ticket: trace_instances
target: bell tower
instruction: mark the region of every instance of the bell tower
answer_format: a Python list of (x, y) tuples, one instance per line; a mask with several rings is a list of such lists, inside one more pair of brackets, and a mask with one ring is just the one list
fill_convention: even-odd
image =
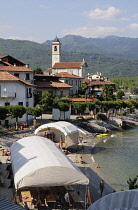
[(52, 67), (53, 67), (55, 63), (59, 63), (60, 62), (61, 52), (61, 44), (58, 38), (57, 39), (57, 35), (56, 37), (52, 43)]

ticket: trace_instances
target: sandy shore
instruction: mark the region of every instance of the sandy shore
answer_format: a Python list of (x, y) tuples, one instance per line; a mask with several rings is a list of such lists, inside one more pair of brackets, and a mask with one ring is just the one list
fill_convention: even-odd
[[(89, 185), (92, 198), (93, 202), (101, 198), (100, 193), (100, 189), (99, 185), (101, 180), (103, 179), (105, 183), (105, 188), (103, 194), (103, 196), (107, 195), (113, 192), (114, 192), (114, 190), (107, 181), (105, 177), (103, 178), (101, 171), (100, 173), (100, 168), (96, 168), (97, 164), (95, 161), (94, 156), (92, 153), (93, 150), (96, 145), (100, 140), (101, 139), (90, 137), (85, 139), (87, 143), (83, 143), (82, 146), (83, 146), (81, 150), (75, 154), (70, 154), (68, 155), (72, 160), (89, 179), (90, 180), (90, 184)], [(84, 164), (80, 164), (79, 161), (80, 156), (82, 156), (86, 163)]]

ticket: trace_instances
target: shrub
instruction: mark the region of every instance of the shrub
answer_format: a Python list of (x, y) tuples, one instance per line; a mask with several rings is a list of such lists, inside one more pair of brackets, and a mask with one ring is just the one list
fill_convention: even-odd
[(121, 111), (117, 113), (118, 115), (122, 116), (126, 116), (127, 112), (128, 111)]
[(96, 115), (96, 119), (99, 120), (106, 121), (107, 120), (107, 116), (105, 114), (101, 113), (97, 113)]
[(15, 131), (16, 130), (15, 126), (13, 126), (8, 129), (11, 130)]

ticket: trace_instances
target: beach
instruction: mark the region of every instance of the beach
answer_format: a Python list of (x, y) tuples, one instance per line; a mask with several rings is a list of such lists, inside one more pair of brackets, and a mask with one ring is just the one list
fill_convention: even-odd
[[(86, 131), (86, 135), (81, 133), (78, 135), (83, 136), (83, 142), (78, 144), (81, 149), (77, 150), (79, 151), (69, 153), (68, 156), (80, 169), (88, 178), (89, 178), (90, 182), (89, 186), (93, 203), (101, 197), (100, 192), (100, 187), (99, 185), (101, 180), (103, 179), (105, 183), (105, 187), (104, 189), (103, 196), (107, 195), (114, 192), (114, 190), (110, 185), (108, 181), (108, 177), (106, 177), (101, 173), (101, 169), (102, 165), (99, 166), (99, 168), (96, 167), (98, 163), (95, 161), (94, 152), (98, 152), (98, 148), (96, 148), (97, 143), (102, 139), (95, 137), (93, 133)], [(12, 143), (24, 137), (30, 136), (34, 135), (34, 129), (26, 129), (26, 130), (8, 133), (0, 136), (0, 149), (9, 149)], [(9, 200), (13, 200), (13, 191), (12, 189), (8, 189), (9, 184), (9, 180), (5, 178), (4, 180), (5, 184), (5, 187), (0, 192), (0, 196), (8, 198)], [(4, 177), (6, 172), (6, 170), (5, 172), (6, 166), (6, 158), (1, 156), (2, 167), (3, 172), (2, 172)], [(85, 160), (85, 164), (80, 164), (79, 161), (80, 157), (81, 157)], [(97, 122), (103, 124), (103, 128), (105, 127), (105, 123), (101, 122)], [(97, 125), (99, 126), (100, 125), (96, 124), (97, 127)], [(134, 116), (133, 114), (132, 117)], [(129, 118), (130, 120), (130, 115)], [(97, 151), (94, 150), (96, 149)], [(81, 192), (81, 187), (80, 190)]]

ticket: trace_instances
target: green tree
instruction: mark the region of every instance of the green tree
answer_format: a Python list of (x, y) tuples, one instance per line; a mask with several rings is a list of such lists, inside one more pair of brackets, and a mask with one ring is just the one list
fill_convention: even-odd
[(137, 94), (138, 92), (138, 86), (131, 86), (129, 89), (132, 95), (133, 94)]
[(84, 93), (85, 95), (87, 88), (88, 90), (88, 84), (90, 83), (86, 82), (83, 82), (80, 88), (80, 89), (83, 95)]
[(116, 98), (119, 99), (123, 99), (121, 98), (125, 95), (123, 90), (119, 90), (117, 93)]
[(35, 106), (40, 103), (42, 95), (42, 92), (37, 90), (37, 88), (35, 88), (33, 89), (34, 101), (34, 106)]
[(38, 117), (42, 115), (43, 111), (43, 109), (41, 107), (37, 106), (33, 107), (26, 107), (26, 114), (28, 115), (32, 115), (34, 118), (34, 127), (36, 124), (36, 117)]
[(0, 120), (5, 120), (8, 116), (8, 108), (5, 106), (0, 106)]
[(104, 86), (103, 84), (102, 91), (102, 96), (105, 101), (114, 100), (115, 100), (114, 89), (114, 87), (110, 85), (105, 84)]
[(41, 101), (40, 102), (43, 108), (44, 112), (49, 111), (47, 110), (52, 110), (53, 102), (53, 97), (51, 93), (47, 92), (43, 92), (42, 94)]
[(38, 67), (34, 69), (34, 74), (43, 74), (43, 70), (39, 67)]
[(26, 110), (24, 106), (16, 105), (12, 106), (14, 105), (9, 105), (11, 106), (7, 106), (9, 114), (11, 117), (12, 118), (16, 118), (16, 129), (18, 129), (18, 118), (20, 117), (21, 118), (26, 112)]
[(86, 103), (82, 102), (73, 102), (73, 105), (74, 109), (75, 109), (79, 112), (81, 113), (85, 111), (86, 107)]

